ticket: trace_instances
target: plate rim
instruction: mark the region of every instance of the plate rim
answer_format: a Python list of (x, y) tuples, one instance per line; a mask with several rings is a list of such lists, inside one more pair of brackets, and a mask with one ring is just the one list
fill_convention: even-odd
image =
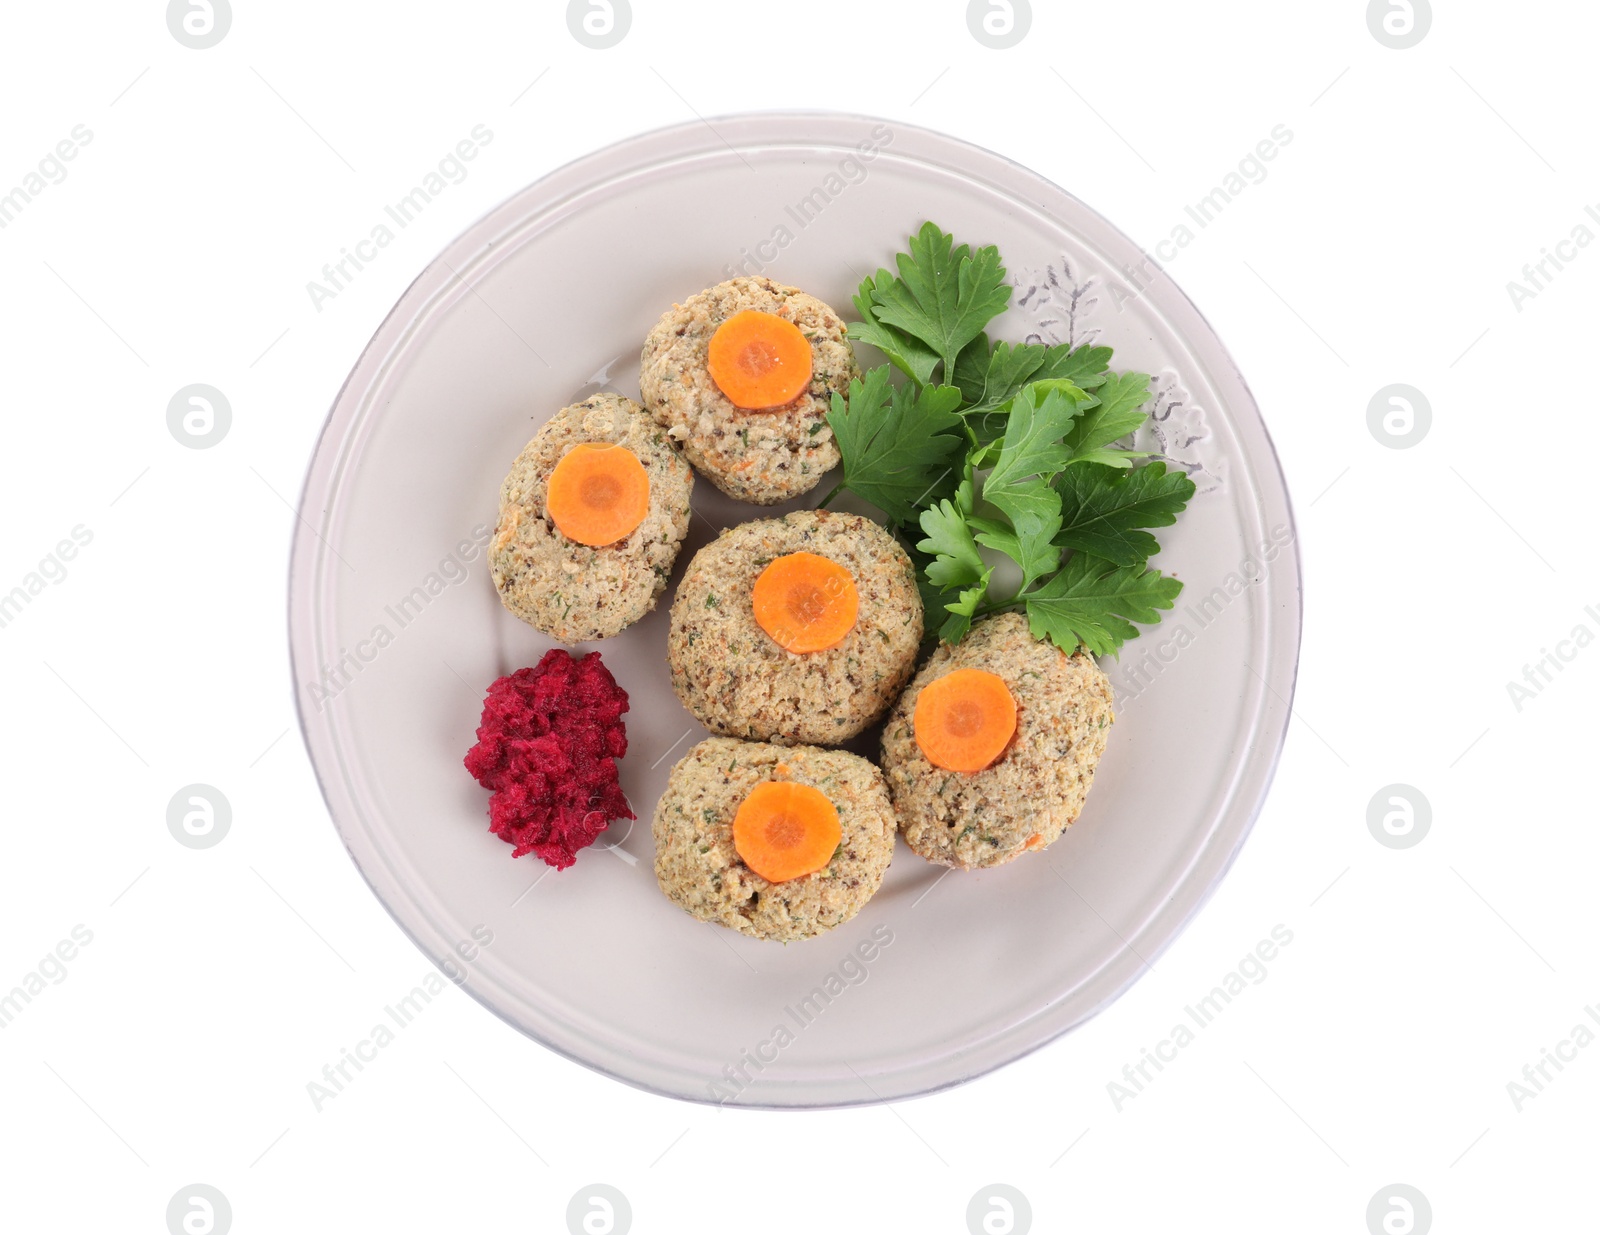
[[(300, 684), (315, 637), (300, 634), (301, 620), (309, 623), (310, 603), (302, 603), (301, 588), (314, 582), (311, 563), (322, 534), (306, 515), (339, 411), (358, 376), (367, 373), (369, 360), (393, 349), (396, 326), (417, 316), (411, 298), (439, 267), (444, 257), (513, 203), (591, 163), (598, 165), (628, 148), (707, 131), (725, 148), (739, 152), (715, 127), (767, 122), (883, 125), (994, 163), (1066, 199), (1113, 235), (1138, 247), (1129, 235), (1066, 188), (1011, 157), (961, 137), (887, 117), (837, 109), (777, 108), (732, 112), (628, 133), (553, 167), (488, 208), (439, 248), (403, 289), (359, 353), (331, 401), (308, 457), (298, 499), (287, 570), (286, 609), (291, 689), (300, 736), (334, 831), (367, 887), (404, 934), (433, 965), (442, 969), (447, 961), (406, 922), (355, 851), (335, 805), (333, 789), (317, 754)], [(766, 1110), (841, 1109), (930, 1096), (972, 1081), (1031, 1055), (1084, 1026), (1121, 998), (1184, 932), (1224, 882), (1254, 830), (1277, 776), (1293, 715), (1303, 643), (1305, 605), (1303, 548), (1292, 494), (1275, 441), (1246, 378), (1208, 318), (1161, 266), (1156, 277), (1140, 294), (1157, 287), (1195, 317), (1214, 344), (1248, 406), (1250, 426), (1259, 431), (1267, 477), (1276, 477), (1290, 536), (1287, 550), (1295, 568), (1290, 595), (1294, 609), (1285, 690), (1279, 696), (1282, 714), (1279, 724), (1261, 731), (1271, 740), (1270, 758), (1251, 777), (1259, 782), (1248, 800), (1220, 814), (1237, 818), (1237, 834), (1227, 852), (1211, 857), (1213, 869), (1181, 916), (1164, 928), (1157, 945), (1134, 954), (1140, 961), (1121, 977), (1113, 977), (1105, 994), (1068, 1024), (1048, 1031), (1018, 1050), (1005, 1048), (976, 1067), (960, 1069), (946, 1079), (888, 1094), (830, 1100), (735, 1099), (718, 1101), (703, 1093), (656, 1084), (580, 1054), (521, 1023), (468, 980), (454, 983), (516, 1031), (574, 1063), (645, 1092), (701, 1105)], [(1066, 232), (1075, 230), (1044, 202), (1030, 201), (1026, 205), (1057, 222)], [(551, 207), (594, 186), (591, 182), (552, 200)], [(631, 167), (634, 174), (652, 165), (648, 159)], [(1159, 906), (1145, 922), (1158, 921), (1165, 909)], [(1229, 407), (1230, 423), (1246, 409)], [(938, 164), (946, 170), (964, 174), (962, 167)], [(691, 154), (716, 153), (710, 144)], [(1208, 856), (1203, 847), (1190, 868)], [(1248, 756), (1239, 770), (1250, 771)], [(1133, 950), (1127, 943), (1116, 957)], [(834, 140), (817, 135), (819, 145)]]

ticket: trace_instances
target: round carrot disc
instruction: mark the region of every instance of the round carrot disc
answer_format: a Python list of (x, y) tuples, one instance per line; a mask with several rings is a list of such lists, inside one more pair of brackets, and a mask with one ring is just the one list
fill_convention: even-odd
[(792, 402), (811, 382), (813, 355), (810, 342), (793, 322), (774, 314), (746, 309), (725, 320), (711, 338), (708, 351), (708, 367), (711, 377), (723, 394), (737, 407), (747, 410), (773, 410)]
[(648, 473), (636, 455), (626, 447), (604, 443), (582, 443), (572, 448), (555, 466), (548, 480), (546, 502), (549, 516), (563, 536), (578, 543), (595, 547), (609, 545), (627, 537), (642, 523), (648, 512), (650, 489)]
[(804, 784), (770, 781), (757, 785), (740, 804), (732, 824), (735, 850), (750, 869), (770, 882), (784, 882), (819, 870), (827, 865), (842, 840), (842, 825), (833, 803), (818, 789)]
[(798, 653), (822, 651), (839, 645), (858, 621), (859, 598), (853, 577), (847, 569), (826, 557), (807, 552), (798, 552), (775, 558), (759, 575), (753, 587), (752, 600), (755, 618), (762, 629), (786, 650)]
[(930, 763), (947, 771), (976, 772), (988, 767), (1004, 752), (1016, 730), (1016, 701), (1001, 677), (984, 670), (958, 668), (921, 688), (913, 712), (913, 729), (918, 746)]

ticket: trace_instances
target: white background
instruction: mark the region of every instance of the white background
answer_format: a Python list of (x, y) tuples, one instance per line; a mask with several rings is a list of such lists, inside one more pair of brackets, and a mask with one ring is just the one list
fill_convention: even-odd
[[(0, 635), (7, 777), (0, 992), (19, 981), (80, 923), (94, 938), (0, 1034), (7, 1230), (162, 1232), (173, 1193), (201, 1181), (229, 1197), (235, 1231), (562, 1231), (574, 1191), (600, 1180), (628, 1195), (635, 1231), (965, 1230), (968, 1199), (995, 1181), (1023, 1190), (1037, 1231), (1366, 1232), (1368, 1200), (1396, 1181), (1422, 1190), (1441, 1233), (1590, 1227), (1600, 1049), (1584, 1049), (1518, 1112), (1506, 1088), (1600, 1003), (1594, 916), (1596, 648), (1586, 649), (1519, 712), (1505, 685), (1581, 623), (1600, 634), (1590, 453), (1597, 245), (1517, 308), (1505, 286), (1600, 204), (1593, 127), (1593, 6), (1450, 4), (1410, 50), (1380, 45), (1359, 2), (1038, 4), (1026, 39), (1002, 52), (974, 40), (961, 3), (636, 1), (628, 37), (600, 52), (569, 35), (562, 4), (236, 3), (231, 32), (209, 51), (180, 46), (155, 0), (8, 7), (0, 40), (0, 194), (81, 123), (94, 139), (0, 234), (0, 341), (6, 413), (0, 593), (20, 583), (78, 524), (94, 538)], [(463, 226), (548, 169), (629, 133), (737, 109), (818, 106), (873, 113), (982, 143), (1051, 177), (1151, 248), (1277, 124), (1294, 142), (1169, 268), (1232, 349), (1276, 437), (1299, 516), (1308, 610), (1296, 716), (1272, 796), (1234, 870), (1185, 934), (1115, 1006), (1064, 1040), (958, 1091), (893, 1106), (801, 1115), (723, 1112), (644, 1095), (550, 1055), (454, 990), (318, 1114), (305, 1087), (427, 969), (342, 853), (295, 730), (283, 619), (292, 504), (324, 413), (360, 349), (408, 282)], [(478, 123), (495, 135), (470, 172), (319, 313), (305, 286)], [(1280, 922), (1295, 941), (1197, 1043), (1119, 1112), (1106, 1086)], [(233, 804), (233, 829), (214, 849), (184, 849), (166, 830), (167, 800), (191, 781), (217, 785)], [(1417, 386), (1432, 402), (1432, 432), (1413, 449), (1386, 448), (1367, 429), (1368, 399), (1393, 381)], [(218, 447), (187, 450), (166, 429), (168, 398), (195, 381), (226, 392), (234, 424)], [(1433, 829), (1415, 848), (1384, 848), (1367, 829), (1368, 800), (1400, 781), (1432, 802)]]

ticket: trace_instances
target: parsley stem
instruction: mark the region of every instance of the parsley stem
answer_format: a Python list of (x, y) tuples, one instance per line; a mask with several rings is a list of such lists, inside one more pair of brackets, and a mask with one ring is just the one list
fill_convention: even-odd
[(826, 508), (836, 496), (846, 488), (845, 482), (842, 480), (818, 503), (817, 509)]
[(974, 618), (982, 617), (1011, 607), (1021, 602), (1024, 598), (1019, 593), (1006, 599), (987, 603), (977, 607), (974, 612)]

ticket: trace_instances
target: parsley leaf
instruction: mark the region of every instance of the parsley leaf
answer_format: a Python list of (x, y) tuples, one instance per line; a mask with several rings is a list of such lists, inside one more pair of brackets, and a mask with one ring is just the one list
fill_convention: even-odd
[[(849, 337), (877, 348), (889, 360), (834, 398), (827, 419), (842, 452), (844, 478), (822, 505), (846, 487), (883, 510), (916, 570), (926, 632), (952, 643), (963, 639), (979, 616), (1022, 607), (1035, 638), (1048, 638), (1067, 651), (1107, 655), (1174, 604), (1182, 583), (1145, 566), (1160, 546), (1147, 529), (1171, 525), (1195, 494), (1190, 478), (1159, 461), (1134, 469), (1141, 452), (1126, 448), (1126, 439), (1146, 422), (1149, 376), (1110, 372), (1111, 348), (992, 340), (986, 328), (1009, 304), (1013, 293), (995, 247), (970, 249), (929, 221), (896, 257), (897, 274), (883, 268), (861, 283), (853, 300), (862, 320), (849, 326)], [(1022, 584), (1008, 595), (990, 597), (997, 553), (1021, 567)], [(909, 380), (896, 387), (893, 368)]]
[[(977, 542), (1002, 553), (1016, 561), (1024, 573), (1023, 587), (1027, 588), (1036, 579), (1055, 570), (1060, 563), (1060, 548), (1056, 538), (1061, 526), (1059, 499), (1054, 499), (1047, 505), (1041, 500), (1039, 504), (1009, 515), (1009, 523), (973, 515), (969, 520)], [(1043, 478), (1035, 478), (1027, 484), (1038, 487), (1040, 499), (1054, 496)], [(1033, 493), (1024, 493), (1025, 498), (1033, 499)]]
[(994, 454), (992, 468), (983, 486), (983, 498), (1007, 517), (1008, 523), (976, 518), (969, 520), (978, 530), (977, 541), (1015, 559), (1024, 571), (1024, 588), (1059, 565), (1060, 553), (1054, 539), (1062, 527), (1061, 497), (1049, 484), (1050, 478), (1067, 464), (1070, 454), (1063, 439), (1085, 404), (1094, 401), (1069, 383), (1061, 381), (1025, 387), (1012, 403), (1003, 439), (996, 446), (982, 447), (972, 454), (986, 461)]
[(1003, 511), (1020, 534), (1026, 534), (1029, 525), (1037, 530), (1047, 523), (1051, 525), (1044, 535), (1046, 540), (1053, 538), (1062, 528), (1061, 499), (1044, 477), (1038, 476), (1013, 485), (986, 498)]
[(954, 247), (953, 238), (929, 221), (909, 241), (908, 252), (896, 256), (899, 278), (885, 278), (887, 271), (880, 271), (875, 279), (872, 294), (875, 320), (915, 338), (938, 355), (943, 363), (944, 381), (954, 384), (957, 355), (1009, 304), (1013, 288), (1006, 282), (997, 247), (991, 245), (972, 252), (967, 244)]
[(981, 333), (957, 358), (954, 381), (962, 393), (969, 424), (981, 442), (1003, 435), (1009, 405), (1029, 383), (1044, 380), (1065, 380), (1087, 391), (1104, 383), (1112, 349), (1083, 346), (1073, 349), (1067, 344), (1050, 346), (996, 342), (991, 350), (987, 335)]
[(921, 511), (919, 523), (926, 537), (916, 545), (924, 553), (934, 555), (934, 559), (926, 568), (927, 577), (940, 588), (969, 585), (986, 576), (986, 567), (979, 553), (966, 513), (946, 498)]
[(1121, 449), (1107, 449), (1114, 442), (1130, 434), (1143, 425), (1146, 417), (1141, 409), (1148, 397), (1149, 376), (1137, 372), (1108, 377), (1095, 393), (1099, 402), (1082, 413), (1067, 439), (1073, 462), (1091, 462), (1119, 468), (1128, 468), (1137, 452)]
[(1029, 478), (1042, 475), (1048, 479), (1067, 465), (1073, 455), (1064, 440), (1092, 398), (1069, 383), (1060, 382), (1027, 386), (1013, 402), (998, 453), (984, 487), (984, 498), (1005, 509), (1000, 496)]
[(1160, 620), (1159, 610), (1171, 609), (1183, 586), (1180, 581), (1139, 565), (1120, 567), (1080, 552), (1074, 555), (1060, 571), (1024, 599), (1031, 632), (1035, 638), (1047, 638), (1070, 655), (1080, 644), (1092, 655), (1107, 655), (1140, 633), (1132, 622), (1152, 624)]
[(956, 600), (943, 606), (952, 615), (946, 619), (939, 630), (939, 638), (946, 643), (958, 643), (964, 638), (971, 625), (977, 608), (986, 595), (992, 571), (986, 569), (980, 579), (972, 586), (961, 591)]
[(981, 412), (996, 409), (1013, 398), (1045, 361), (1046, 349), (1040, 345), (996, 342), (991, 349), (987, 334), (981, 333), (958, 354), (953, 382), (962, 392), (966, 410)]
[(1134, 470), (1112, 470), (1095, 464), (1070, 466), (1058, 476), (1054, 484), (1062, 499), (1063, 527), (1055, 542), (1060, 546), (1083, 551), (1120, 566), (1140, 565), (1160, 549), (1153, 535), (1138, 529), (1171, 526), (1195, 494), (1194, 483), (1184, 471), (1168, 471), (1164, 462), (1156, 461)]
[(878, 320), (874, 307), (874, 298), (880, 286), (887, 291), (895, 279), (887, 270), (880, 270), (877, 275), (862, 282), (853, 301), (862, 320), (848, 325), (848, 337), (865, 342), (881, 351), (894, 365), (920, 385), (929, 384), (940, 357), (919, 340)]
[(915, 523), (920, 507), (931, 495), (951, 493), (957, 483), (963, 439), (953, 432), (962, 422), (955, 410), (961, 396), (954, 387), (932, 386), (918, 388), (908, 385), (891, 389), (887, 366), (868, 371), (863, 380), (851, 382), (847, 399), (835, 391), (827, 418), (842, 455), (843, 477), (840, 484), (885, 512), (896, 523)]
[(1093, 390), (1105, 382), (1109, 376), (1106, 371), (1113, 353), (1111, 347), (1093, 347), (1085, 345), (1072, 350), (1066, 343), (1048, 349), (1042, 366), (1031, 376), (1031, 380), (1064, 379), (1085, 390)]

